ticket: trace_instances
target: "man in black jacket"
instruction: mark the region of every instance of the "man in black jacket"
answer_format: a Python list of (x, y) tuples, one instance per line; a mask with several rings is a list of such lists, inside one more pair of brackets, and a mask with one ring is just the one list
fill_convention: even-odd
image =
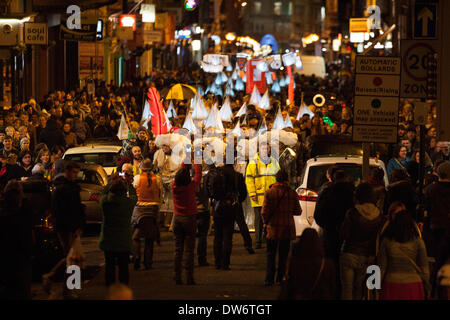
[[(443, 162), (437, 169), (439, 181), (431, 184), (424, 190), (425, 196), (426, 207), (428, 211), (428, 223), (433, 239), (433, 247), (428, 254), (435, 257), (436, 261), (433, 274), (435, 275), (437, 270), (443, 265), (450, 256), (450, 162)], [(432, 277), (434, 283), (436, 277)]]
[(49, 149), (50, 150), (56, 145), (60, 146), (65, 147), (66, 143), (63, 132), (58, 128), (56, 119), (52, 117), (47, 122), (45, 129), (42, 130), (39, 136), (39, 142), (45, 143)]
[(327, 187), (323, 189), (318, 198), (315, 209), (314, 216), (316, 222), (323, 230), (323, 238), (326, 257), (333, 259), (337, 266), (340, 248), (339, 237), (339, 233), (346, 214), (349, 209), (353, 207), (353, 196), (354, 188), (353, 184), (349, 182), (349, 177), (346, 172), (341, 169), (337, 169), (334, 173), (333, 182)]
[[(84, 207), (81, 202), (80, 193), (80, 188), (76, 181), (77, 176), (80, 170), (80, 166), (76, 163), (72, 162), (67, 162), (64, 167), (64, 175), (60, 174), (56, 176), (53, 182), (55, 188), (52, 195), (51, 202), (51, 209), (55, 224), (54, 226), (66, 258), (67, 256), (76, 237), (81, 237), (83, 227), (85, 223), (85, 218)], [(50, 293), (52, 280), (56, 273), (62, 269), (65, 270), (66, 260), (64, 257), (51, 271), (43, 276), (43, 285), (45, 290)], [(63, 293), (66, 297), (71, 295), (71, 291), (67, 289), (65, 280), (63, 286)]]
[(234, 230), (234, 225), (236, 213), (239, 208), (239, 204), (243, 202), (247, 196), (247, 191), (244, 178), (241, 174), (235, 171), (232, 164), (228, 164), (223, 167), (216, 168), (217, 172), (213, 173), (210, 184), (215, 190), (209, 196), (214, 199), (213, 204), (214, 210), (213, 214), (215, 235), (214, 242), (214, 252), (216, 269), (229, 270), (231, 251), (232, 253), (232, 241)]
[(31, 203), (34, 205), (30, 208), (34, 226), (40, 224), (41, 220), (45, 215), (46, 211), (50, 209), (51, 194), (49, 187), (49, 182), (44, 176), (45, 172), (45, 168), (42, 164), (38, 163), (33, 167), (32, 172), (32, 176), (25, 180), (21, 182), (23, 189), (25, 199), (28, 199), (29, 203)]

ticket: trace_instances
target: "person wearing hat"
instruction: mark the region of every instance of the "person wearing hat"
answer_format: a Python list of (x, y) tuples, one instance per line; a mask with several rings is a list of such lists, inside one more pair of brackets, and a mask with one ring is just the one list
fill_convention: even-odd
[[(429, 256), (435, 256), (436, 262), (434, 270), (438, 270), (443, 265), (450, 256), (450, 172), (450, 163), (447, 161), (443, 161), (437, 168), (437, 172), (439, 180), (426, 187), (424, 191), (425, 195), (425, 202), (428, 213), (429, 225), (434, 241), (433, 240), (435, 252), (431, 252)], [(434, 280), (436, 277), (432, 277)]]
[(141, 164), (140, 168), (142, 172), (134, 177), (133, 185), (136, 190), (138, 201), (134, 209), (132, 217), (134, 253), (134, 269), (139, 271), (141, 260), (141, 238), (144, 238), (144, 257), (143, 261), (145, 269), (152, 269), (154, 241), (159, 242), (160, 232), (158, 227), (159, 209), (161, 202), (162, 192), (163, 188), (161, 178), (157, 175), (153, 173), (153, 165), (150, 159), (145, 159)]

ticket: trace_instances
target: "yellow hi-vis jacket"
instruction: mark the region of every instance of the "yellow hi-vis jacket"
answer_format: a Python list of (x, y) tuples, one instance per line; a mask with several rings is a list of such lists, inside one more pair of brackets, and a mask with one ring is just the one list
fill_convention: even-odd
[(280, 170), (279, 162), (275, 158), (271, 157), (271, 161), (267, 166), (262, 162), (259, 157), (259, 152), (250, 161), (247, 167), (246, 172), (246, 184), (249, 198), (257, 196), (257, 201), (250, 200), (252, 207), (262, 207), (264, 200), (264, 195), (265, 191), (269, 189), (270, 186), (276, 182), (275, 174)]

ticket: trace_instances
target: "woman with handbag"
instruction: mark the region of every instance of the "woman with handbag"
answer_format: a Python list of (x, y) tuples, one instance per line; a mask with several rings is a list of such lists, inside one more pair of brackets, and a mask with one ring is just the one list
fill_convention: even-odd
[(430, 292), (430, 284), (429, 280), (430, 276), (427, 253), (425, 245), (421, 237), (418, 229), (411, 215), (406, 211), (397, 213), (384, 232), (384, 239), (382, 240), (379, 254), (377, 258), (381, 270), (382, 288), (380, 298), (382, 300), (424, 300)]

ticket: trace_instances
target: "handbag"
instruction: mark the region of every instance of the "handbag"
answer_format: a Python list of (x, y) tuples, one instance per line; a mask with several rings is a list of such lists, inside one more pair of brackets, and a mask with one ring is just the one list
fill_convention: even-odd
[(400, 251), (404, 256), (405, 256), (415, 269), (421, 278), (423, 283), (425, 294), (425, 298), (428, 299), (428, 298), (431, 293), (431, 285), (428, 279), (424, 277), (424, 273), (422, 269), (405, 253), (401, 248)]
[(72, 246), (66, 258), (66, 261), (67, 267), (71, 265), (77, 265), (82, 269), (84, 269), (85, 265), (86, 258), (82, 248), (80, 236), (76, 236), (72, 244)]

